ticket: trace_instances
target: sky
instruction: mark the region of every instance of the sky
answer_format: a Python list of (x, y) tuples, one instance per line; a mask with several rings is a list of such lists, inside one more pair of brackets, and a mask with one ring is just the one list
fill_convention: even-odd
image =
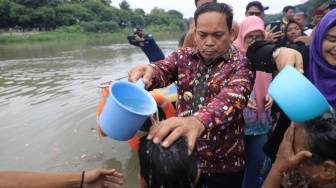
[[(142, 8), (146, 13), (150, 13), (150, 11), (155, 7), (163, 9), (166, 11), (174, 9), (182, 13), (184, 18), (188, 18), (193, 17), (193, 14), (196, 8), (193, 0), (125, 0), (130, 4), (130, 8), (133, 9), (138, 8)], [(269, 9), (265, 11), (265, 14), (270, 13), (268, 14), (273, 14), (282, 12), (283, 7), (289, 5), (296, 6), (294, 5), (302, 4), (308, 0), (258, 0), (265, 6), (269, 6)], [(246, 6), (251, 0), (218, 0), (216, 1), (229, 4), (233, 7), (234, 15), (234, 20), (241, 22), (245, 15), (245, 10)], [(119, 4), (123, 0), (112, 0), (112, 6), (119, 8)]]

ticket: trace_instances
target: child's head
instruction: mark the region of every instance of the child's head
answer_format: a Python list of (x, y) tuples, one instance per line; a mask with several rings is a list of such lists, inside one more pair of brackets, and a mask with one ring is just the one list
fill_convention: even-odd
[(298, 175), (305, 180), (307, 184), (309, 184), (313, 187), (319, 187), (325, 184), (335, 183), (332, 185), (335, 186), (336, 176), (335, 178), (336, 168), (336, 149), (336, 122), (335, 111), (331, 111), (324, 114), (318, 117), (303, 123), (299, 123), (299, 126), (296, 126), (293, 149), (295, 153), (304, 150), (310, 151), (312, 153), (312, 157), (300, 162), (298, 166), (295, 170)]
[(199, 176), (199, 171), (197, 165), (197, 150), (195, 149), (189, 157), (188, 154), (188, 148), (187, 141), (186, 137), (181, 137), (169, 147), (167, 148), (162, 147), (162, 145), (153, 143), (153, 140), (147, 140), (147, 135), (146, 135), (140, 139), (138, 155), (139, 155), (140, 167), (139, 180), (141, 183), (141, 187), (145, 187), (154, 188), (158, 187), (163, 188), (192, 188), (197, 181)]

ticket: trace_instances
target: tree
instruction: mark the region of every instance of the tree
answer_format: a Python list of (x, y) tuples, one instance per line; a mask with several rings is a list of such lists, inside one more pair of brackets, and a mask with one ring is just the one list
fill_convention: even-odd
[(126, 10), (130, 10), (130, 4), (125, 0), (124, 0), (120, 3), (119, 4), (120, 9)]
[(19, 4), (24, 6), (28, 8), (32, 8), (35, 9), (39, 7), (45, 6), (55, 2), (51, 0), (14, 0), (12, 1), (16, 3), (17, 4)]
[(10, 12), (12, 4), (9, 0), (2, 0), (2, 2), (0, 4), (0, 25), (4, 26), (8, 26), (10, 23)]
[(56, 14), (54, 9), (50, 7), (45, 6), (40, 8), (39, 8), (33, 13), (35, 14), (33, 22), (35, 23), (35, 25), (41, 28), (48, 30), (49, 27), (54, 26), (55, 26), (56, 18)]
[(132, 13), (131, 17), (130, 26), (133, 27), (140, 26), (144, 26), (146, 25), (146, 21), (144, 16), (140, 14), (133, 12), (135, 13)]
[(75, 11), (73, 8), (72, 4), (62, 4), (58, 6), (57, 6), (55, 10), (56, 14), (56, 25), (59, 26), (64, 26), (62, 25), (68, 26), (77, 24), (77, 21), (75, 15)]
[(10, 11), (10, 18), (13, 24), (26, 27), (28, 27), (33, 25), (31, 21), (32, 21), (32, 14), (33, 10), (22, 5), (16, 4), (12, 4)]
[(167, 13), (171, 15), (174, 15), (178, 18), (183, 19), (183, 14), (178, 11), (174, 10), (169, 10)]
[(113, 2), (110, 0), (100, 0), (102, 3), (103, 4), (107, 6), (111, 6), (109, 5)]
[(135, 11), (134, 12), (143, 16), (144, 18), (146, 15), (145, 11), (141, 8), (137, 8), (133, 10)]
[(118, 12), (117, 17), (118, 15), (119, 21), (119, 27), (124, 28), (130, 25), (131, 20), (132, 16), (131, 15), (131, 11), (122, 9), (121, 8)]

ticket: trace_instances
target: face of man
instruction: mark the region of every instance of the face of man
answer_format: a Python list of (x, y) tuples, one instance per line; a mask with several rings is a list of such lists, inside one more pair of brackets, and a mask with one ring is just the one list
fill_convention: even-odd
[(292, 19), (295, 11), (294, 9), (290, 9), (285, 13), (284, 14), (285, 18), (288, 20)]
[(245, 14), (246, 17), (255, 15), (256, 16), (260, 17), (262, 20), (264, 17), (264, 12), (261, 11), (258, 7), (252, 6), (251, 6)]
[(307, 21), (307, 19), (305, 19), (305, 17), (301, 15), (297, 14), (299, 15), (294, 15), (293, 19), (297, 22), (300, 23), (302, 29), (306, 28), (305, 27), (305, 25)]
[(200, 53), (203, 57), (207, 65), (213, 64), (213, 61), (220, 57), (229, 49), (231, 42), (234, 37), (234, 33), (232, 29), (229, 31), (226, 20), (226, 15), (216, 12), (205, 12), (207, 13), (200, 14), (197, 20), (197, 25), (195, 29), (195, 38), (196, 44)]
[(324, 16), (325, 15), (316, 15), (312, 17), (312, 20), (315, 25), (317, 25)]

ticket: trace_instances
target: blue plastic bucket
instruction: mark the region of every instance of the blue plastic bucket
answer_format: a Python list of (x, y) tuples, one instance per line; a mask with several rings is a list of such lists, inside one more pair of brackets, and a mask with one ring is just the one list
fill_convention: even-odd
[(325, 98), (313, 84), (303, 75), (294, 68), (290, 66), (286, 66), (275, 78), (270, 85), (268, 92), (274, 100), (284, 112), (292, 121), (297, 122), (303, 122), (314, 118), (330, 110), (330, 106), (328, 102)]
[(140, 78), (135, 84), (125, 81), (116, 81), (111, 84), (109, 88), (110, 93), (107, 99), (99, 120), (100, 127), (103, 132), (108, 136), (116, 140), (125, 141), (131, 139), (138, 131), (149, 116), (157, 111), (157, 107), (156, 103), (154, 99), (149, 92), (144, 89), (145, 84), (143, 82)]

